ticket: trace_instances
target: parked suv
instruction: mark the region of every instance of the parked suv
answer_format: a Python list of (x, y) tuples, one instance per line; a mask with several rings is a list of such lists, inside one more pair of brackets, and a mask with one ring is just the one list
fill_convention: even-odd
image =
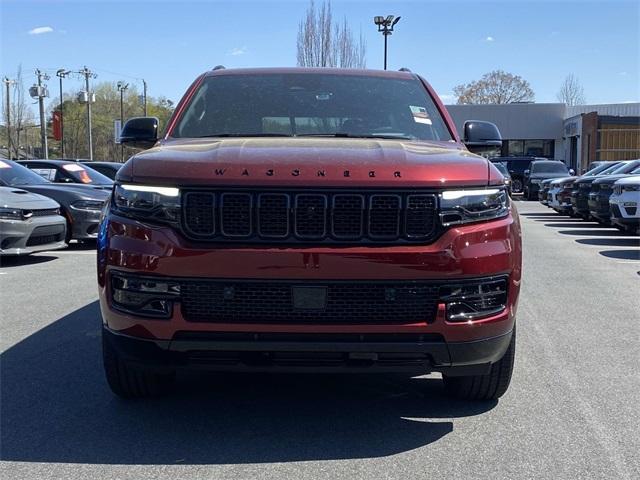
[(570, 169), (562, 162), (554, 160), (535, 160), (530, 163), (529, 168), (524, 173), (524, 195), (527, 200), (537, 199), (538, 191), (543, 180), (572, 176), (574, 173), (573, 169)]
[(495, 163), (503, 163), (506, 165), (512, 180), (512, 191), (515, 193), (522, 193), (525, 182), (525, 173), (529, 168), (532, 161), (539, 160), (541, 161), (549, 159), (543, 157), (524, 156), (520, 157), (492, 157), (491, 161)]
[(447, 392), (465, 399), (498, 399), (508, 388), (514, 361), (516, 309), (521, 278), (521, 237), (519, 221), (500, 174), (487, 160), (470, 152), (496, 148), (502, 143), (496, 126), (483, 122), (466, 122), (462, 141), (447, 111), (430, 86), (421, 77), (409, 72), (313, 69), (217, 69), (199, 76), (178, 105), (163, 136), (158, 137), (158, 120), (150, 118), (129, 119), (120, 138), (127, 146), (152, 147), (133, 156), (118, 173), (109, 207), (105, 209), (98, 241), (98, 284), (103, 323), (104, 366), (110, 387), (119, 396), (132, 397), (160, 393), (170, 385), (177, 369), (186, 367), (267, 371), (290, 370), (363, 372), (442, 373)]
[(633, 175), (617, 180), (614, 185), (609, 201), (611, 216), (611, 220), (614, 226), (622, 230), (634, 231), (638, 234), (640, 234), (640, 197), (640, 175)]

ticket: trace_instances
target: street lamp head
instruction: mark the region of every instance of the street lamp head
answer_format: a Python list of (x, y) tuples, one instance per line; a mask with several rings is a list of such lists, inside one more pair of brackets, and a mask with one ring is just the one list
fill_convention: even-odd
[(378, 25), (382, 25), (384, 22), (384, 17), (382, 16), (375, 16), (374, 19), (374, 24), (380, 26)]
[(391, 26), (393, 27), (394, 26), (398, 23), (401, 17), (399, 16), (397, 17), (396, 17)]
[(391, 25), (392, 21), (393, 23), (394, 16), (392, 15), (388, 15), (385, 20), (385, 22), (387, 25)]

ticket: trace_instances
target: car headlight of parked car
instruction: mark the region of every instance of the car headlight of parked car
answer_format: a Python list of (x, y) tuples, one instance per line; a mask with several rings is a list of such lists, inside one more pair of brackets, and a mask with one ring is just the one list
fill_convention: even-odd
[(531, 183), (534, 184), (539, 185), (541, 182), (541, 180), (539, 179), (531, 179)]
[(508, 215), (509, 207), (509, 197), (504, 189), (500, 188), (492, 189), (456, 190), (443, 191), (440, 195), (440, 216), (442, 224), (446, 226), (462, 224), (501, 218)]
[(23, 220), (22, 210), (20, 209), (6, 208), (0, 208), (0, 219), (13, 220)]
[(104, 203), (103, 201), (87, 200), (79, 200), (71, 203), (70, 207), (77, 210), (96, 211), (100, 211), (103, 207)]
[(143, 220), (154, 220), (167, 223), (177, 223), (179, 218), (180, 206), (180, 193), (179, 188), (141, 185), (120, 184), (115, 187), (113, 196), (112, 209), (115, 213), (131, 218)]

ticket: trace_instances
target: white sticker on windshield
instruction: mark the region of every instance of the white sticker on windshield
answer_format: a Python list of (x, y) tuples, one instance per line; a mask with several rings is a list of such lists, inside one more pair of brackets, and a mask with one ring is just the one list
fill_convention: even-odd
[(1, 160), (0, 161), (0, 168), (10, 169), (11, 167), (12, 166), (6, 163)]
[(431, 125), (432, 123), (426, 108), (424, 107), (410, 105), (409, 107), (413, 116), (415, 122), (424, 124)]
[(74, 172), (83, 171), (85, 170), (82, 166), (74, 164), (66, 164), (62, 167), (66, 170), (70, 172)]

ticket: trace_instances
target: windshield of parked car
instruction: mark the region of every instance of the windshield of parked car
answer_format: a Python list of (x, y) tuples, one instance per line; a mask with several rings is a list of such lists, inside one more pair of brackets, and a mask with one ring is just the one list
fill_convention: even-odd
[(600, 174), (602, 172), (608, 169), (613, 168), (618, 165), (617, 163), (613, 164), (609, 163), (604, 163), (586, 172), (583, 176), (588, 177)]
[(299, 73), (219, 75), (205, 78), (179, 119), (176, 127), (171, 133), (171, 137), (302, 136), (360, 137), (446, 141), (451, 141), (452, 137), (435, 103), (422, 83), (416, 78), (395, 78), (358, 75)]
[(0, 182), (5, 185), (12, 186), (42, 184), (48, 184), (49, 182), (36, 173), (23, 166), (8, 160), (0, 160)]
[(531, 164), (531, 173), (567, 173), (568, 169), (564, 163), (558, 162), (535, 162)]
[(113, 183), (111, 179), (95, 170), (88, 168), (76, 163), (62, 164), (62, 168), (79, 183), (89, 184), (106, 185)]
[(631, 161), (624, 162), (620, 164), (614, 169), (610, 171), (607, 171), (604, 173), (613, 175), (616, 174), (624, 174), (629, 173), (633, 170), (640, 165), (640, 160), (635, 160)]

